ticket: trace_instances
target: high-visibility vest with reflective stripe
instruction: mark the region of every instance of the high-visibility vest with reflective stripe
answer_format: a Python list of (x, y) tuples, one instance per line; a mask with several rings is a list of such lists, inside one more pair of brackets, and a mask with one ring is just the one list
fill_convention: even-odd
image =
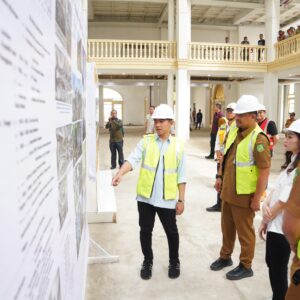
[[(154, 133), (143, 137), (143, 149), (144, 147), (142, 162), (138, 181), (137, 190), (137, 194), (146, 198), (151, 198), (152, 193), (156, 174), (158, 167), (160, 156), (160, 151), (157, 144)], [(170, 136), (170, 143), (163, 157), (163, 180), (163, 200), (172, 200), (176, 199), (177, 195), (177, 168), (183, 154), (183, 142), (172, 136)]]
[(220, 145), (221, 146), (223, 145), (225, 137), (227, 130), (227, 126), (228, 126), (226, 122), (225, 124), (223, 124), (220, 126), (218, 130), (218, 134)]
[[(234, 162), (236, 167), (236, 191), (238, 195), (243, 194), (251, 194), (255, 192), (259, 173), (254, 158), (253, 152), (257, 137), (262, 131), (260, 127), (257, 125), (237, 146), (236, 154)], [(231, 129), (228, 136), (225, 147), (225, 155), (229, 149), (234, 142), (237, 135), (238, 129), (237, 127)]]

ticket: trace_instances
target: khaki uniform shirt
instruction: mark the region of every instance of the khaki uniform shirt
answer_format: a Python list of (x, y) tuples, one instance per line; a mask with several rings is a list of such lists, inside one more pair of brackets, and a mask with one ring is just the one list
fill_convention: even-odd
[[(251, 203), (251, 199), (254, 194), (247, 194), (237, 195), (236, 190), (236, 167), (234, 163), (235, 157), (236, 155), (237, 145), (256, 127), (255, 126), (243, 131), (238, 131), (237, 136), (234, 142), (231, 147), (226, 154), (224, 163), (222, 188), (221, 195), (221, 199), (231, 204), (242, 207), (250, 208)], [(253, 153), (256, 164), (259, 169), (269, 168), (271, 164), (271, 160), (269, 142), (268, 138), (263, 134), (258, 134), (256, 142), (254, 148), (254, 153)]]
[[(286, 205), (286, 210), (296, 218), (300, 218), (300, 163), (298, 163), (298, 166), (296, 171), (295, 180), (288, 201)], [(299, 268), (300, 270), (300, 261), (295, 254), (291, 268), (291, 274), (294, 274)]]

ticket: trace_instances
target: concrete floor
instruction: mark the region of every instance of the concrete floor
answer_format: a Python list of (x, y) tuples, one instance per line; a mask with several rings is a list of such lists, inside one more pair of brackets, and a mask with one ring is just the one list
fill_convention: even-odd
[[(120, 186), (115, 189), (118, 209), (117, 216), (117, 223), (89, 224), (90, 236), (110, 253), (120, 257), (119, 263), (90, 265), (88, 269), (86, 291), (86, 300), (128, 300), (148, 300), (160, 299), (164, 300), (201, 299), (210, 300), (222, 298), (222, 300), (254, 300), (266, 299), (272, 294), (269, 283), (267, 269), (264, 259), (265, 251), (265, 243), (257, 238), (255, 256), (253, 263), (254, 277), (235, 282), (226, 279), (224, 274), (233, 267), (216, 272), (209, 270), (209, 264), (218, 258), (221, 242), (220, 213), (207, 213), (205, 208), (214, 204), (216, 200), (216, 193), (213, 188), (216, 165), (214, 161), (205, 159), (209, 149), (209, 131), (202, 130), (191, 132), (191, 139), (186, 143), (187, 171), (187, 183), (185, 213), (177, 218), (180, 235), (180, 246), (181, 276), (175, 280), (170, 280), (167, 275), (168, 261), (168, 246), (164, 231), (157, 218), (153, 235), (154, 262), (152, 279), (148, 281), (140, 279), (139, 274), (140, 266), (143, 259), (140, 249), (138, 219), (135, 196), (135, 192), (138, 174), (138, 169), (125, 176)], [(132, 151), (142, 134), (138, 129), (127, 129), (124, 147), (125, 157)], [(108, 145), (108, 134), (101, 134), (101, 169), (110, 169), (110, 155)], [(269, 186), (274, 182), (283, 159), (281, 154), (283, 150), (281, 141), (275, 152)], [(233, 258), (235, 267), (239, 262), (238, 258), (240, 249), (239, 243), (237, 240)], [(256, 215), (255, 224), (257, 229), (261, 219), (261, 212)]]

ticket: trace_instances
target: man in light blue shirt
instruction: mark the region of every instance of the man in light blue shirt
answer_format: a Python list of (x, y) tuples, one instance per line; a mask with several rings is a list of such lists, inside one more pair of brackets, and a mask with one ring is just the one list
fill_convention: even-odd
[[(152, 275), (153, 256), (152, 247), (152, 234), (156, 212), (159, 217), (168, 238), (169, 252), (169, 267), (168, 274), (169, 278), (176, 278), (180, 276), (179, 245), (179, 236), (176, 221), (176, 215), (183, 214), (184, 208), (185, 186), (186, 182), (185, 173), (185, 158), (183, 150), (183, 143), (176, 138), (171, 136), (170, 131), (173, 124), (174, 117), (172, 109), (167, 104), (162, 104), (155, 109), (152, 116), (157, 134), (145, 136), (137, 145), (135, 149), (112, 180), (112, 185), (116, 186), (120, 183), (122, 176), (134, 168), (141, 162), (142, 162), (138, 186), (138, 193), (137, 198), (139, 217), (141, 247), (144, 257), (140, 275), (142, 279), (150, 279)], [(179, 193), (177, 201), (177, 187)]]

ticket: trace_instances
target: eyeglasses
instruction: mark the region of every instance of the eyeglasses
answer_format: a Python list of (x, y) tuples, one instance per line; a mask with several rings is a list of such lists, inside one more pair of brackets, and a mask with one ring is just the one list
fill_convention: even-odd
[(233, 113), (234, 110), (229, 108), (230, 109), (226, 109), (226, 112), (231, 113)]

